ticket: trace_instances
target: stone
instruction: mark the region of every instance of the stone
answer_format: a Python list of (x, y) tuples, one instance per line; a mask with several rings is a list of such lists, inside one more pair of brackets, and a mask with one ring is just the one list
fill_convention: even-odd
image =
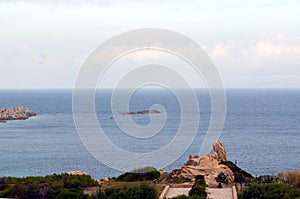
[(225, 149), (224, 144), (218, 141), (214, 143), (213, 146), (213, 151), (217, 154), (217, 158), (219, 162), (223, 161), (224, 162), (228, 161), (227, 160), (226, 150)]
[(228, 185), (221, 185), (224, 187), (232, 185), (234, 181), (234, 177), (233, 173), (230, 168), (226, 165), (219, 163), (227, 161), (226, 151), (224, 145), (218, 141), (213, 144), (213, 150), (210, 154), (196, 155), (190, 155), (188, 161), (184, 164), (182, 168), (178, 170), (174, 170), (171, 174), (172, 178), (181, 179), (193, 182), (196, 176), (200, 174), (204, 176), (205, 181), (208, 186), (212, 188), (216, 188), (220, 185), (216, 180), (219, 173), (223, 172), (226, 176), (228, 181)]
[(67, 172), (68, 174), (73, 175), (87, 175), (87, 173), (83, 171), (79, 170), (73, 170), (75, 171), (71, 171)]
[(111, 180), (107, 177), (104, 178), (100, 180), (104, 182), (109, 182)]

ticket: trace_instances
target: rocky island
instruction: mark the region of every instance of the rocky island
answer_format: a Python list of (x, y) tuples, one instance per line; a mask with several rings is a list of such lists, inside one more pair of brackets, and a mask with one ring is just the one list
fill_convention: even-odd
[(152, 110), (146, 110), (134, 112), (125, 112), (122, 114), (126, 115), (141, 114), (152, 114), (161, 113), (161, 111), (154, 109)]
[(25, 120), (32, 116), (36, 116), (36, 113), (27, 108), (26, 108), (22, 106), (17, 106), (19, 107), (9, 108), (0, 108), (0, 123), (4, 123), (9, 120)]

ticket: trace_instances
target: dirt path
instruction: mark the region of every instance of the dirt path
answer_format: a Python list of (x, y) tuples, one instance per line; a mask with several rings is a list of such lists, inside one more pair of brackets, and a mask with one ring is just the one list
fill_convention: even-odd
[(189, 190), (192, 188), (169, 188), (168, 192), (167, 193), (166, 198), (170, 198), (180, 195), (184, 195), (188, 196)]
[(207, 190), (208, 196), (208, 198), (213, 199), (233, 199), (232, 190), (232, 188), (221, 188), (223, 189), (215, 188), (208, 188)]
[[(207, 188), (207, 192), (208, 196), (209, 199), (233, 199), (232, 188), (221, 188), (223, 189), (217, 188)], [(169, 188), (166, 195), (166, 198), (170, 198), (181, 195), (185, 195), (188, 196), (188, 194), (191, 188)]]

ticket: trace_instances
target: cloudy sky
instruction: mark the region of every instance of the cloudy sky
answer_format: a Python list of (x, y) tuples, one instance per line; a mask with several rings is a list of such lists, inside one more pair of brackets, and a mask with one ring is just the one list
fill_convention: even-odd
[[(82, 65), (90, 53), (103, 42), (115, 35), (135, 29), (144, 28), (162, 28), (178, 32), (187, 36), (203, 47), (214, 63), (222, 78), (225, 88), (300, 88), (300, 1), (296, 0), (244, 1), (237, 0), (223, 1), (191, 1), (167, 0), (162, 3), (158, 0), (146, 1), (120, 1), (97, 0), (91, 1), (69, 1), (31, 0), (27, 1), (15, 0), (0, 0), (0, 89), (43, 88), (72, 88)], [(144, 56), (140, 54), (127, 58), (132, 59), (138, 58), (140, 63)], [(118, 76), (118, 68), (121, 62), (115, 66), (116, 72), (112, 71), (111, 76)], [(187, 71), (184, 77), (189, 78), (189, 74)], [(145, 59), (149, 56), (145, 54)]]

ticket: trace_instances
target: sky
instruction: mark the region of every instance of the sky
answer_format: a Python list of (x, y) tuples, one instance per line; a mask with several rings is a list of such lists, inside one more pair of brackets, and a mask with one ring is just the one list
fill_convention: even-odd
[[(239, 0), (222, 1), (218, 0), (206, 1), (154, 0), (150, 1), (140, 0), (118, 0), (114, 1), (94, 0), (87, 1), (79, 0), (69, 1), (65, 0), (57, 1), (43, 0), (45, 1), (31, 0), (26, 1), (18, 0), (0, 0), (0, 89), (63, 88), (73, 88), (78, 74), (83, 64), (93, 50), (111, 37), (127, 31), (143, 28), (158, 28), (171, 30), (183, 34), (198, 43), (207, 53), (215, 65), (222, 79), (225, 88), (300, 88), (300, 0), (247, 1)], [(147, 52), (127, 55), (127, 65), (131, 63), (142, 63), (158, 57), (162, 60), (173, 59), (168, 55)], [(104, 87), (109, 87), (118, 81), (123, 63), (120, 59), (104, 80)], [(190, 70), (182, 70), (184, 77), (190, 80), (195, 87), (202, 85)], [(173, 56), (174, 61), (167, 64), (176, 65), (183, 64)]]

